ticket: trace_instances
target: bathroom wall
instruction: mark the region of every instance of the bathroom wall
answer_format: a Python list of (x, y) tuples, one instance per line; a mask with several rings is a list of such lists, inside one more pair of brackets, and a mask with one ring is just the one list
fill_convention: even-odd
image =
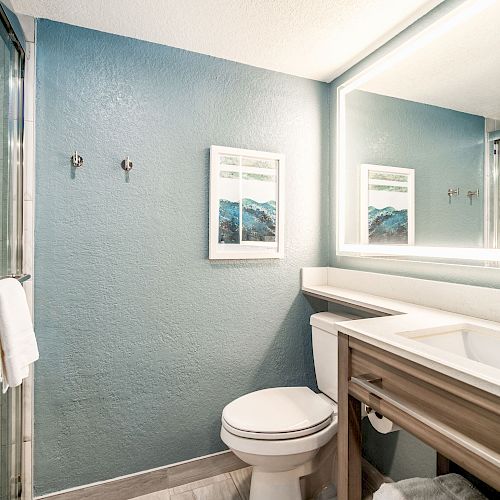
[(483, 206), (482, 199), (471, 204), (465, 195), (454, 199), (449, 203), (447, 192), (450, 186), (461, 186), (462, 192), (479, 187), (482, 193), (484, 166), (484, 149), (485, 119), (479, 116), (364, 91), (356, 90), (346, 96), (346, 151), (347, 173), (346, 178), (348, 195), (346, 212), (349, 216), (346, 239), (350, 243), (359, 243), (359, 222), (360, 165), (367, 163), (415, 169), (415, 245), (442, 246), (483, 247)]
[[(209, 454), (224, 449), (219, 437), (221, 410), (226, 403), (247, 392), (269, 386), (315, 384), (308, 321), (314, 307), (300, 292), (300, 267), (328, 264), (329, 85), (163, 46), (42, 20), (37, 23), (37, 130), (35, 322), (41, 357), (36, 366), (35, 411), (35, 486), (37, 495)], [(282, 260), (226, 262), (208, 262), (208, 197), (209, 147), (213, 144), (279, 152), (286, 154), (286, 257)], [(84, 157), (84, 167), (72, 170), (69, 159), (75, 148)], [(127, 181), (119, 162), (128, 154), (135, 164)]]

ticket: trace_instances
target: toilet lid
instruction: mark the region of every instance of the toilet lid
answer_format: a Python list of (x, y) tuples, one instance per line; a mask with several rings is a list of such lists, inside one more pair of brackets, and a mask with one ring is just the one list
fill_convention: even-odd
[(239, 398), (230, 403), (223, 409), (222, 422), (228, 431), (242, 436), (266, 438), (266, 434), (273, 435), (274, 440), (279, 438), (274, 436), (285, 434), (282, 439), (307, 435), (320, 430), (328, 425), (336, 409), (334, 402), (315, 393), (307, 387), (282, 387), (262, 390), (250, 393)]

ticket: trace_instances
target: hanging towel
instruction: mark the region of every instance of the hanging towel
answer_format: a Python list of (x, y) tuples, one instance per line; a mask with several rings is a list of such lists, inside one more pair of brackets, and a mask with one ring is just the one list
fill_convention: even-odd
[(29, 365), (37, 360), (39, 355), (31, 318), (23, 287), (15, 278), (0, 279), (0, 337), (3, 390), (4, 394), (9, 387), (15, 387), (21, 384), (23, 379), (29, 376)]
[(452, 473), (434, 478), (413, 478), (393, 483), (384, 484), (373, 494), (373, 500), (486, 500), (486, 498), (468, 481), (460, 475)]

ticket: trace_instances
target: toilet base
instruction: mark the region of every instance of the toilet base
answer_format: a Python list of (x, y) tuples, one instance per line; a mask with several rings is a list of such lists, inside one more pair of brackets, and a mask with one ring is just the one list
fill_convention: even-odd
[(312, 474), (319, 464), (314, 458), (321, 455), (320, 451), (325, 447), (336, 434), (337, 426), (337, 419), (335, 415), (330, 424), (325, 428), (311, 435), (293, 439), (273, 440), (265, 440), (251, 439), (235, 435), (227, 431), (223, 424), (221, 428), (221, 439), (243, 462), (253, 466), (253, 472), (251, 482), (250, 500), (302, 500), (300, 478)]
[(279, 472), (266, 472), (261, 470), (257, 467), (254, 467), (251, 480), (250, 496), (250, 500), (302, 500), (300, 484), (300, 468), (289, 471)]

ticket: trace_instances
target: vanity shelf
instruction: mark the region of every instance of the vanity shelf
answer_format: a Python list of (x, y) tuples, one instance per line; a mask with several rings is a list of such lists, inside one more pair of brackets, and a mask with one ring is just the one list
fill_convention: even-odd
[(364, 293), (342, 288), (339, 288), (327, 285), (318, 285), (314, 286), (302, 287), (302, 292), (306, 295), (342, 305), (348, 306), (360, 310), (372, 313), (376, 316), (395, 315), (400, 313), (392, 305), (392, 301), (390, 300)]

